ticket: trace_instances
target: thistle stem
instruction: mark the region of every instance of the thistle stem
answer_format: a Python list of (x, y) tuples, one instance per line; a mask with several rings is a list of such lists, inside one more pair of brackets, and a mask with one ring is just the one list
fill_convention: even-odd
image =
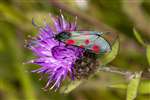
[(133, 74), (133, 72), (125, 71), (123, 71), (114, 67), (101, 67), (100, 66), (99, 71), (109, 72), (122, 75), (126, 75), (124, 76), (131, 74), (129, 75)]
[(111, 66), (109, 67), (105, 66), (103, 67), (99, 67), (99, 68), (98, 72), (99, 71), (107, 72), (117, 74), (124, 76), (126, 77), (124, 78), (130, 79), (131, 79), (131, 78), (134, 74), (134, 72), (127, 71), (118, 69), (118, 68)]
[[(124, 70), (122, 70), (116, 67), (110, 66), (102, 66), (104, 67), (99, 67), (99, 70), (97, 71), (106, 72), (112, 73), (124, 76), (126, 79), (130, 79), (136, 74), (134, 73), (138, 73), (140, 72), (135, 72)], [(142, 71), (142, 78), (145, 79), (150, 79), (150, 69)]]

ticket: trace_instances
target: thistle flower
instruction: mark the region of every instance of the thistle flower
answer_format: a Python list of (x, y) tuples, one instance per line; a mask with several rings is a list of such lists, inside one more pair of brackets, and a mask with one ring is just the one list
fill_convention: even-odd
[[(92, 67), (97, 65), (95, 58), (95, 56), (90, 57), (92, 56), (88, 55), (91, 54), (83, 49), (83, 48), (71, 45), (66, 46), (66, 44), (55, 39), (55, 36), (65, 31), (76, 31), (77, 25), (76, 26), (76, 21), (73, 23), (67, 22), (64, 18), (62, 14), (58, 17), (51, 16), (53, 22), (53, 26), (51, 26), (47, 24), (42, 28), (39, 28), (39, 34), (32, 40), (28, 43), (27, 47), (33, 51), (37, 57), (37, 58), (28, 62), (29, 63), (37, 64), (41, 66), (40, 68), (32, 71), (33, 72), (44, 74), (48, 75), (48, 80), (46, 86), (45, 84), (45, 89), (49, 88), (50, 86), (50, 89), (55, 89), (57, 90), (60, 86), (62, 81), (66, 79), (67, 75), (68, 76), (73, 80), (77, 78), (79, 79), (80, 78), (88, 76), (92, 72)], [(91, 66), (91, 62), (93, 62), (96, 64), (92, 65)], [(33, 23), (35, 26), (34, 22)]]

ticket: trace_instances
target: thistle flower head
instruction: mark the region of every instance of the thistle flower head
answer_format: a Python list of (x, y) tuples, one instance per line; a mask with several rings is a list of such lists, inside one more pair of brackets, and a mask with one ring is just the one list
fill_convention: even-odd
[[(39, 28), (39, 32), (37, 36), (32, 40), (28, 43), (27, 47), (32, 50), (37, 57), (37, 58), (34, 59), (28, 62), (29, 63), (37, 64), (41, 66), (40, 68), (32, 71), (33, 72), (35, 72), (39, 74), (45, 74), (48, 76), (48, 80), (46, 86), (45, 84), (45, 89), (46, 89), (50, 87), (50, 89), (55, 89), (57, 90), (60, 86), (62, 81), (65, 80), (67, 76), (68, 76), (73, 80), (80, 77), (80, 75), (83, 75), (84, 78), (88, 74), (92, 72), (92, 68), (91, 61), (94, 61), (94, 64), (96, 61), (94, 56), (94, 58), (89, 56), (87, 52), (84, 51), (86, 50), (82, 48), (77, 46), (71, 45), (67, 45), (66, 47), (66, 44), (56, 39), (55, 36), (64, 32), (65, 31), (76, 31), (77, 25), (76, 27), (76, 22), (73, 23), (67, 22), (64, 18), (62, 14), (58, 17), (51, 16), (52, 22), (53, 20), (53, 25), (46, 24), (44, 27)], [(81, 69), (85, 72), (82, 73), (77, 69)], [(84, 65), (82, 63), (88, 63)], [(88, 68), (90, 69), (85, 71), (85, 69), (88, 69)], [(37, 27), (34, 23), (33, 21), (33, 24)], [(84, 68), (79, 68), (79, 67), (83, 67)], [(84, 73), (88, 73), (86, 75)], [(90, 64), (90, 68), (89, 66)]]
[(80, 58), (83, 54), (83, 49), (71, 45), (67, 46), (63, 43), (59, 41), (54, 38), (55, 35), (67, 30), (68, 31), (75, 31), (76, 29), (76, 23), (72, 23), (66, 22), (62, 14), (60, 17), (57, 17), (51, 16), (53, 22), (53, 26), (51, 26), (47, 24), (43, 28), (39, 28), (39, 33), (35, 38), (28, 43), (28, 48), (32, 50), (35, 54), (38, 57), (35, 59), (28, 62), (30, 63), (37, 64), (41, 66), (40, 68), (32, 71), (33, 72), (45, 74), (49, 75), (48, 76), (48, 80), (46, 85), (45, 88), (51, 87), (51, 89), (55, 88), (55, 89), (59, 88), (59, 87), (61, 83), (67, 76), (71, 77), (71, 79), (74, 79), (73, 72), (73, 66), (76, 60)]

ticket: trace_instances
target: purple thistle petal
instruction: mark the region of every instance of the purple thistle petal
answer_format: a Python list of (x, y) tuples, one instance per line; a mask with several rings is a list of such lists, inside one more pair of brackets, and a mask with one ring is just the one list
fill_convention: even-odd
[(63, 15), (61, 13), (61, 17), (63, 29), (64, 31), (67, 27), (67, 22), (65, 20)]
[(50, 15), (53, 22), (56, 30), (58, 31), (56, 32), (62, 32), (63, 30), (61, 27), (59, 20), (60, 19), (55, 17), (51, 15)]
[(45, 28), (40, 28), (38, 37), (42, 40), (46, 38), (48, 38), (53, 37), (55, 33), (54, 32), (49, 25), (46, 25)]
[(64, 15), (63, 17), (62, 13), (60, 17), (55, 17), (51, 15), (50, 14), (54, 26), (49, 26), (47, 23), (45, 27), (39, 29), (38, 35), (36, 37), (36, 39), (35, 39), (29, 43), (29, 49), (30, 49), (34, 52), (37, 57), (37, 58), (26, 63), (31, 63), (36, 64), (41, 66), (41, 67), (37, 69), (32, 71), (32, 72), (40, 74), (47, 74), (48, 76), (48, 80), (46, 86), (45, 84), (45, 88), (52, 87), (49, 89), (54, 89), (55, 87), (56, 91), (60, 86), (62, 81), (65, 80), (68, 75), (71, 75), (69, 76), (73, 81), (74, 79), (74, 73), (73, 75), (74, 64), (78, 58), (79, 60), (83, 55), (84, 50), (81, 48), (74, 46), (70, 46), (72, 45), (67, 46), (63, 43), (55, 39), (55, 35), (67, 30), (68, 31), (75, 31), (76, 29), (76, 22), (74, 23), (67, 22), (64, 18)]

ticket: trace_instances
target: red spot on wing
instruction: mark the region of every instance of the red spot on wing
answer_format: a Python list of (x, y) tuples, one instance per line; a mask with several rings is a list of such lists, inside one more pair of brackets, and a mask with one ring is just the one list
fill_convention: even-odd
[(80, 45), (79, 47), (84, 48), (84, 45)]
[(91, 40), (87, 39), (84, 41), (87, 46), (90, 42), (90, 41)]
[(97, 53), (99, 52), (100, 48), (98, 45), (93, 45), (92, 50)]
[(69, 39), (65, 41), (67, 42), (66, 43), (71, 45), (75, 44), (75, 40)]

